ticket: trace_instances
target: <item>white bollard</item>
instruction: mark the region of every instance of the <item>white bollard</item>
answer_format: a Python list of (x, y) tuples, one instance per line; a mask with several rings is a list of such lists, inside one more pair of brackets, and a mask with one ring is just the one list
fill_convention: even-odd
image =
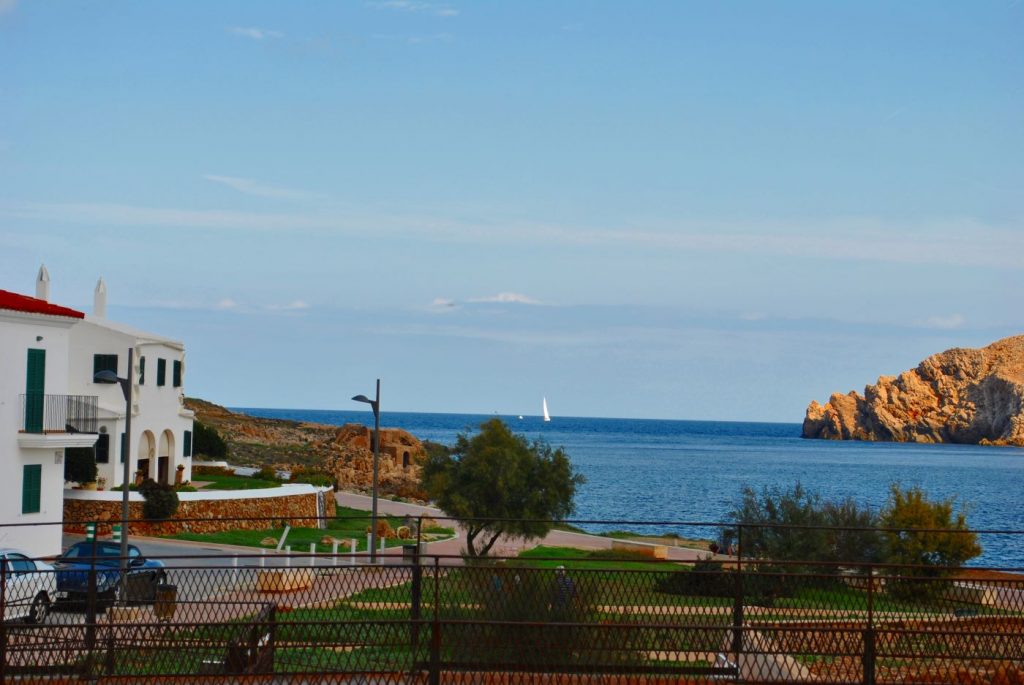
[(261, 549), (260, 569), (261, 568), (265, 568), (266, 562), (266, 558), (267, 550), (265, 549)]
[(373, 550), (372, 545), (372, 535), (369, 533), (367, 533), (366, 544), (366, 548), (368, 553), (372, 551)]
[(314, 568), (315, 564), (316, 543), (310, 543), (310, 551), (309, 566)]
[(357, 543), (357, 539), (353, 538), (354, 539), (350, 539), (350, 566), (356, 566)]
[(386, 540), (384, 537), (380, 537), (379, 551), (383, 552), (385, 550), (385, 546)]
[(338, 564), (338, 552), (339, 542), (336, 538), (332, 544), (332, 551), (333, 561), (332, 563), (335, 568)]
[(286, 559), (286, 567), (289, 568), (291, 567), (291, 546), (289, 545), (285, 547)]
[(238, 575), (239, 559), (237, 554), (234, 554), (232, 558), (232, 584), (233, 586), (237, 585), (238, 579)]

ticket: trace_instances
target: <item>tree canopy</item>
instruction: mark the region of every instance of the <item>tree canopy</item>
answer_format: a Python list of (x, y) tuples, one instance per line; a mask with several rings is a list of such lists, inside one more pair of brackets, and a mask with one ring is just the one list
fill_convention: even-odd
[(461, 523), (466, 529), (467, 552), (471, 557), (486, 556), (501, 535), (523, 539), (543, 536), (551, 529), (554, 521), (565, 519), (575, 510), (574, 499), (577, 489), (586, 479), (575, 471), (563, 448), (554, 449), (541, 439), (530, 443), (524, 436), (515, 433), (500, 419), (495, 418), (483, 423), (475, 436), (460, 434), (450, 454), (439, 450), (429, 454), (421, 470), (421, 486), (441, 509)]

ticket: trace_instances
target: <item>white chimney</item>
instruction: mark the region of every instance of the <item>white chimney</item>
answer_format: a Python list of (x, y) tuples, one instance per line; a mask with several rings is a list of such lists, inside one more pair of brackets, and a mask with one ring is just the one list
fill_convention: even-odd
[(106, 318), (107, 300), (107, 290), (102, 276), (98, 281), (94, 291), (94, 308), (93, 315), (97, 318)]
[(50, 297), (50, 276), (44, 264), (41, 264), (37, 277), (36, 284), (36, 298), (48, 302)]

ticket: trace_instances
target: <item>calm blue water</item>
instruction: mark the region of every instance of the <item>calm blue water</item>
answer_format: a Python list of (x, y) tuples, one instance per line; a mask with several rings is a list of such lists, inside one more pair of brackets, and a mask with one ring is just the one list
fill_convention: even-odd
[[(1024, 529), (1024, 449), (969, 446), (817, 441), (801, 439), (799, 424), (612, 419), (556, 417), (547, 425), (538, 417), (503, 416), (509, 426), (530, 438), (543, 438), (555, 446), (563, 446), (587, 481), (577, 496), (577, 519), (652, 521), (720, 521), (736, 503), (742, 486), (788, 486), (797, 481), (827, 498), (852, 498), (879, 509), (886, 501), (890, 482), (922, 486), (934, 498), (954, 496), (967, 506), (969, 524), (976, 529)], [(422, 439), (451, 444), (458, 433), (473, 429), (492, 416), (463, 414), (385, 413), (383, 425), (402, 428)], [(372, 423), (371, 412), (267, 409), (237, 409), (252, 415), (340, 425), (349, 422)], [(1024, 536), (984, 535), (981, 541), (986, 552), (975, 564), (1024, 566)], [(682, 534), (711, 536), (709, 530), (676, 528)], [(585, 525), (593, 531), (617, 526)]]

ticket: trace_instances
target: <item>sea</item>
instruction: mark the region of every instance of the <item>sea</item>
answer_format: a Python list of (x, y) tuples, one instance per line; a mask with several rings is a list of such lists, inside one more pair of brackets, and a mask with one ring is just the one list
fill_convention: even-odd
[[(891, 484), (922, 487), (933, 499), (954, 498), (966, 512), (969, 526), (980, 531), (1024, 531), (1024, 448), (810, 440), (800, 438), (801, 424), (709, 421), (557, 417), (546, 423), (538, 416), (499, 416), (518, 433), (564, 448), (576, 468), (587, 480), (577, 493), (575, 518), (584, 529), (594, 532), (623, 529), (660, 534), (674, 532), (685, 537), (715, 538), (714, 528), (686, 524), (723, 521), (739, 502), (743, 488), (786, 488), (798, 482), (827, 499), (852, 498), (859, 503), (879, 510), (886, 503)], [(452, 445), (459, 433), (471, 433), (494, 415), (395, 412), (382, 414), (382, 426), (403, 428), (420, 439)], [(983, 555), (970, 563), (976, 566), (1024, 567), (1024, 534), (982, 532)], [(236, 408), (249, 415), (337, 425), (354, 422), (373, 425), (371, 412), (256, 408)]]

